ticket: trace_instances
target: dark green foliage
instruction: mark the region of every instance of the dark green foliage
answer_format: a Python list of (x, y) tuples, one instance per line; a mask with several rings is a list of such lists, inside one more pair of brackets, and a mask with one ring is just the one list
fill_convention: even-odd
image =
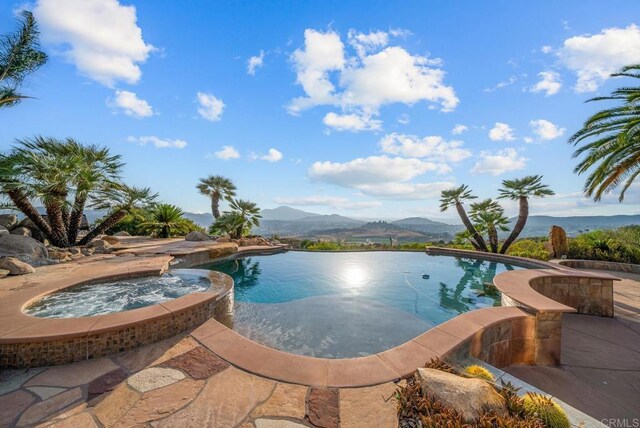
[[(576, 145), (583, 143), (574, 153), (574, 157), (584, 156), (574, 170), (578, 175), (590, 171), (586, 181), (584, 191), (587, 196), (593, 197), (595, 201), (601, 200), (602, 196), (620, 187), (619, 201), (623, 201), (626, 192), (640, 174), (640, 109), (637, 104), (640, 99), (640, 87), (622, 87), (612, 92), (610, 96), (593, 98), (587, 101), (617, 101), (618, 105), (600, 111), (592, 116), (584, 123), (583, 128), (578, 131), (570, 138), (569, 143)], [(629, 77), (633, 79), (640, 79), (640, 64), (626, 66), (618, 73), (611, 75), (615, 77)]]
[(514, 242), (510, 247), (507, 253), (509, 255), (534, 259), (546, 261), (549, 260), (549, 253), (544, 245), (545, 239), (542, 240), (538, 239), (529, 238), (525, 239), (521, 239)]
[(0, 108), (13, 106), (28, 97), (19, 93), (19, 88), (25, 77), (45, 64), (47, 57), (45, 53), (39, 50), (37, 24), (31, 12), (23, 11), (19, 29), (15, 33), (0, 36)]
[(626, 263), (640, 264), (640, 226), (634, 225), (611, 230), (600, 230), (587, 232), (569, 240), (568, 244), (567, 257), (573, 259), (599, 260)]

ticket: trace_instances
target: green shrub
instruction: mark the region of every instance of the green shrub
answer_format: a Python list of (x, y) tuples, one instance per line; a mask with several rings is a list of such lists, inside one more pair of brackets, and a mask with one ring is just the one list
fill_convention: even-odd
[(534, 259), (546, 261), (549, 260), (549, 254), (544, 245), (544, 241), (534, 238), (530, 238), (528, 239), (521, 239), (514, 242), (508, 249), (507, 254), (509, 255)]
[(640, 260), (640, 226), (627, 226), (612, 230), (597, 230), (584, 233), (574, 238), (569, 239), (568, 246), (567, 257), (574, 259), (600, 260), (607, 261), (639, 264)]

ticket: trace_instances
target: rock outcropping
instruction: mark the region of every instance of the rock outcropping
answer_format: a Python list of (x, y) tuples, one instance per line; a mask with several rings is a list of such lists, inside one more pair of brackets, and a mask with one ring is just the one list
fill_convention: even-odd
[(548, 249), (552, 258), (560, 258), (567, 254), (567, 236), (565, 230), (559, 226), (554, 225), (550, 228), (549, 235), (549, 242)]
[(47, 264), (48, 254), (47, 248), (40, 242), (28, 236), (25, 236), (13, 234), (0, 234), (0, 257), (13, 257), (30, 264), (38, 266), (40, 265)]

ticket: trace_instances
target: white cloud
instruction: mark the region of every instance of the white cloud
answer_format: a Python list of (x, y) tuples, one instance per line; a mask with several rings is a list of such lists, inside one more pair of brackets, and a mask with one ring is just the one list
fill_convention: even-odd
[(138, 98), (136, 94), (132, 92), (123, 90), (117, 90), (115, 93), (115, 98), (112, 100), (108, 100), (107, 104), (113, 107), (122, 109), (125, 114), (132, 117), (138, 118), (151, 117), (154, 113), (152, 108), (146, 100)]
[(405, 114), (401, 114), (397, 119), (398, 123), (405, 125), (409, 123), (410, 122), (410, 118), (409, 115)]
[(283, 154), (278, 150), (274, 148), (270, 148), (267, 154), (259, 157), (262, 160), (274, 163), (279, 161), (283, 158)]
[(223, 112), (225, 105), (222, 100), (216, 97), (212, 94), (197, 92), (197, 98), (199, 105), (198, 112), (200, 116), (207, 120), (212, 121), (219, 121)]
[(470, 171), (473, 174), (489, 174), (495, 176), (500, 175), (507, 172), (524, 169), (525, 168), (527, 159), (519, 155), (517, 151), (513, 148), (507, 148), (494, 152), (483, 151), (480, 155), (480, 159)]
[(575, 36), (565, 40), (557, 53), (561, 63), (566, 67), (576, 73), (578, 78), (574, 88), (576, 92), (593, 92), (613, 73), (618, 72), (622, 66), (640, 63), (640, 28), (632, 24), (625, 28), (616, 27), (604, 29), (599, 34)]
[(265, 55), (263, 50), (261, 50), (259, 54), (260, 55), (250, 57), (248, 61), (247, 62), (247, 73), (252, 76), (256, 74), (256, 69), (262, 67), (263, 65), (264, 57)]
[(496, 122), (494, 127), (489, 131), (489, 138), (493, 141), (512, 141), (516, 138), (514, 136), (513, 130), (507, 123)]
[(378, 201), (353, 201), (349, 199), (340, 197), (324, 196), (318, 196), (294, 197), (279, 197), (274, 199), (275, 203), (293, 206), (328, 206), (337, 209), (342, 209), (359, 210), (375, 208), (380, 206), (383, 204)]
[(530, 90), (532, 92), (544, 92), (546, 96), (554, 95), (559, 91), (562, 85), (560, 79), (559, 73), (551, 71), (544, 71), (544, 72), (537, 73), (541, 80), (535, 84)]
[(82, 74), (105, 85), (110, 87), (120, 80), (133, 85), (140, 80), (142, 74), (139, 64), (144, 63), (155, 48), (143, 40), (141, 28), (137, 26), (136, 7), (122, 5), (116, 0), (38, 0), (33, 11), (41, 29), (43, 42), (59, 47), (61, 54), (74, 64)]
[(371, 32), (367, 34), (357, 32), (351, 28), (348, 33), (348, 38), (350, 45), (354, 47), (360, 57), (364, 57), (368, 52), (373, 51), (388, 45), (389, 39), (389, 35), (387, 32), (379, 31)]
[(346, 187), (358, 188), (358, 186), (391, 182), (403, 182), (428, 172), (449, 173), (450, 169), (447, 165), (416, 159), (409, 159), (398, 157), (393, 158), (386, 156), (372, 156), (365, 158), (359, 158), (343, 163), (326, 161), (322, 162), (316, 162), (309, 168), (309, 174), (312, 179)]
[(323, 123), (327, 126), (339, 131), (350, 131), (354, 132), (374, 130), (381, 130), (381, 120), (373, 119), (371, 114), (359, 113), (361, 114), (337, 114), (333, 112), (328, 112), (323, 119)]
[(530, 121), (530, 126), (533, 132), (539, 139), (544, 140), (552, 140), (562, 136), (566, 130), (565, 128), (561, 128), (555, 124), (547, 120), (541, 119)]
[(146, 136), (136, 137), (130, 136), (126, 139), (132, 143), (136, 143), (141, 145), (145, 145), (150, 144), (158, 148), (173, 148), (182, 149), (187, 146), (187, 142), (183, 140), (177, 139), (173, 140), (169, 139), (162, 139), (158, 137), (154, 136)]
[(408, 200), (414, 200), (435, 198), (439, 196), (442, 190), (448, 189), (454, 186), (455, 182), (445, 181), (440, 182), (422, 183), (403, 183), (395, 182), (360, 186), (359, 188), (363, 194), (376, 197), (389, 198)]
[(228, 146), (223, 146), (222, 149), (213, 153), (213, 156), (219, 159), (225, 160), (236, 159), (240, 157), (240, 155), (238, 151), (232, 146), (226, 145)]
[(512, 85), (518, 81), (518, 77), (514, 76), (510, 76), (507, 80), (502, 81), (498, 83), (494, 86), (489, 88), (486, 88), (482, 91), (488, 93), (494, 92), (505, 87), (511, 86)]
[(547, 54), (552, 52), (553, 50), (553, 48), (551, 46), (547, 45), (543, 46), (542, 45), (541, 51), (542, 53)]
[(340, 107), (345, 116), (353, 114), (375, 116), (382, 105), (397, 103), (412, 105), (420, 101), (427, 101), (440, 106), (441, 111), (452, 111), (459, 102), (452, 87), (444, 85), (444, 72), (437, 67), (442, 61), (411, 54), (399, 46), (388, 46), (389, 34), (380, 31), (367, 34), (350, 31), (348, 37), (349, 44), (356, 51), (356, 55), (349, 55), (338, 33), (331, 31), (324, 33), (309, 28), (305, 32), (305, 48), (295, 50), (291, 58), (297, 75), (297, 83), (302, 86), (305, 96), (293, 99), (287, 108), (291, 114), (298, 114), (305, 110), (316, 106), (325, 105)]
[(529, 137), (524, 137), (523, 140), (526, 143), (533, 143), (533, 138)]
[(447, 141), (443, 138), (439, 136), (428, 136), (421, 138), (414, 135), (409, 135), (393, 133), (385, 136), (381, 139), (379, 143), (384, 153), (414, 158), (427, 158), (430, 160), (442, 162), (458, 162), (471, 156), (471, 151), (462, 148), (464, 142), (458, 141)]
[(467, 131), (468, 129), (468, 127), (462, 124), (456, 124), (452, 130), (453, 131), (451, 131), (453, 135), (459, 135)]

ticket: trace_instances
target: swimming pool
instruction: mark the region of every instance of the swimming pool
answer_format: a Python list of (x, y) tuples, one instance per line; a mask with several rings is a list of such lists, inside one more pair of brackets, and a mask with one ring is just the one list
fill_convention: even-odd
[(474, 259), (443, 256), (430, 256), (423, 253), (382, 251), (350, 253), (319, 253), (294, 251), (275, 255), (246, 257), (214, 263), (199, 267), (226, 273), (234, 279), (235, 287), (234, 296), (233, 329), (248, 338), (273, 348), (301, 355), (330, 358), (344, 358), (370, 355), (399, 345), (435, 326), (464, 312), (484, 307), (500, 305), (500, 295), (491, 283), (495, 275), (507, 270), (522, 269), (521, 267)]

